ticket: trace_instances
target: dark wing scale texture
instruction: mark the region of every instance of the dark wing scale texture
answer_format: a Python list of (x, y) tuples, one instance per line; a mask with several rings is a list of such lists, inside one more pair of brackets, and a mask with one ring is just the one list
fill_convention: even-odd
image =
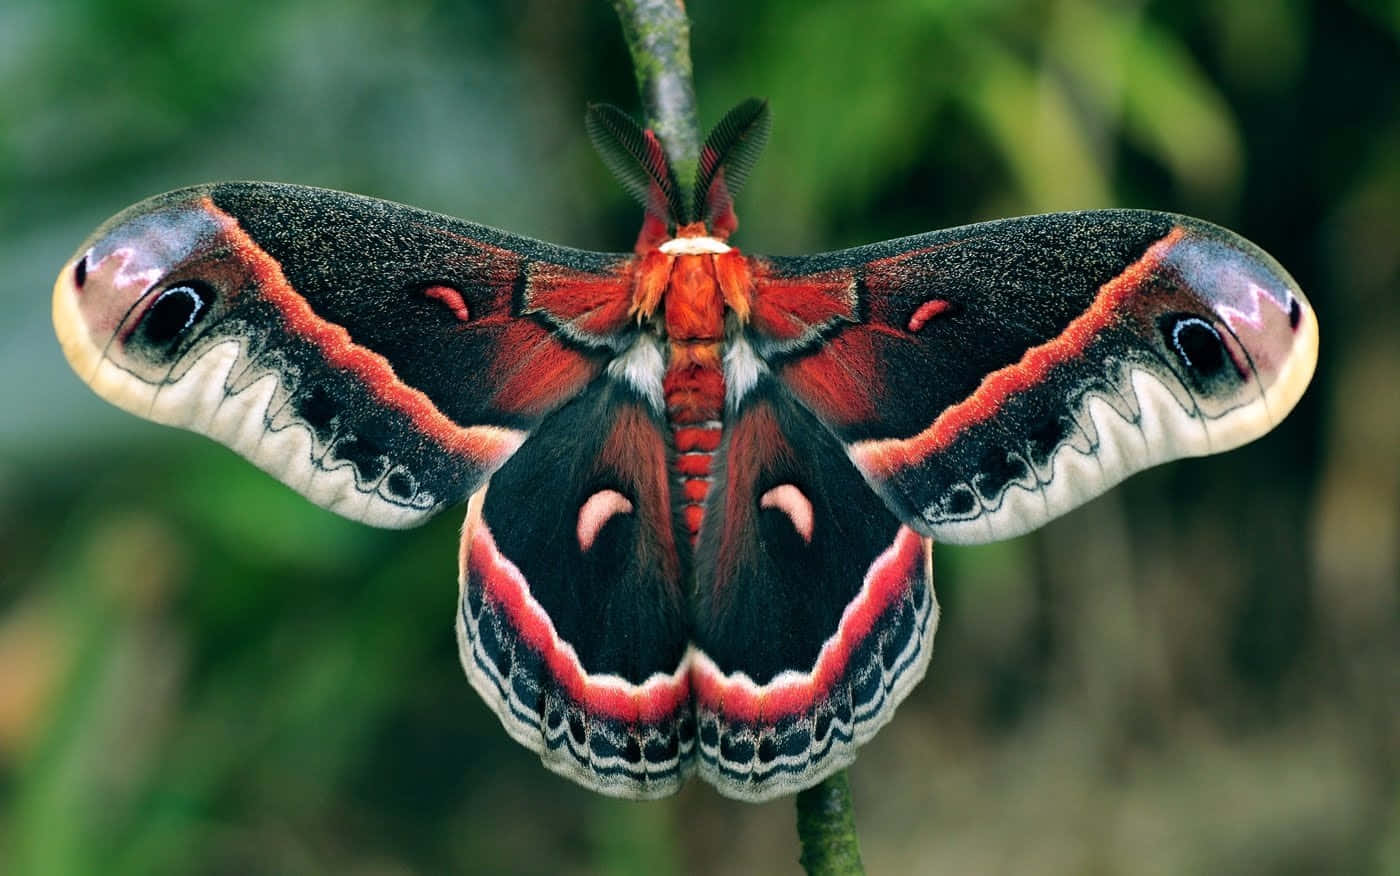
[(1237, 235), (1195, 219), (1144, 211), (1115, 210), (1026, 217), (963, 227), (819, 256), (755, 259), (755, 317), (746, 338), (777, 379), (841, 441), (848, 456), (901, 520), (927, 535), (953, 542), (987, 541), (1021, 534), (1086, 501), (1139, 469), (1175, 458), (1229, 449), (1265, 433), (1293, 406), (1307, 383), (1316, 357), (1316, 321), (1295, 283), (1273, 260)]
[(355, 519), (384, 526), (410, 526), (465, 498), (517, 448), (541, 418), (587, 386), (630, 337), (630, 257), (572, 251), (401, 205), (332, 191), (262, 183), (231, 183), (181, 190), (135, 206), (100, 229), (80, 252), (76, 268), (63, 273), (55, 290), (55, 322), (71, 362), (102, 396), (144, 417), (198, 431), (223, 442), (319, 504)]
[[(1023, 533), (1158, 461), (1228, 449), (1265, 432), (1297, 402), (1316, 362), (1317, 321), (1295, 283), (1272, 259), (1236, 235), (1195, 219), (1141, 211), (1067, 213), (986, 223), (806, 258), (752, 257), (750, 317), (727, 338), (725, 426), (695, 554), (676, 517), (663, 389), (665, 350), (631, 319), (636, 258), (565, 249), (401, 205), (330, 191), (258, 182), (183, 189), (136, 205), (100, 228), (58, 277), (54, 321), (67, 358), (100, 395), (139, 415), (215, 437), (324, 507), (376, 525), (408, 526), (473, 495), (462, 541), (458, 635), (466, 673), (512, 734), (557, 771), (606, 794), (649, 798), (674, 791), (694, 769), (728, 795), (754, 801), (805, 788), (849, 762), (924, 673), (938, 616), (931, 575), (931, 540), (984, 541)], [(721, 238), (734, 227), (730, 201), (767, 133), (767, 106), (749, 101), (727, 116), (707, 143), (694, 204), (685, 203), (655, 138), (612, 108), (594, 108), (588, 122), (604, 156), (653, 213), (650, 229), (702, 209)]]
[(494, 476), (483, 498), (474, 499), (463, 537), (459, 636), (463, 665), (473, 683), (516, 739), (539, 753), (549, 768), (602, 792), (627, 797), (656, 797), (675, 791), (690, 770), (694, 739), (688, 671), (686, 589), (691, 564), (686, 540), (675, 537), (664, 420), (625, 383), (606, 376), (553, 414)]
[(725, 430), (696, 555), (693, 676), (701, 774), (724, 794), (757, 801), (801, 789), (849, 763), (923, 674), (938, 619), (932, 587), (930, 544), (901, 524), (846, 459), (837, 440), (776, 382), (764, 379), (746, 396)]

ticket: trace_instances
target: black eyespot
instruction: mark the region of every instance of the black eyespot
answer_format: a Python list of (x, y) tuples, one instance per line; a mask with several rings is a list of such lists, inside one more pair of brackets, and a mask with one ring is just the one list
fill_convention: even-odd
[(946, 506), (947, 512), (955, 516), (961, 517), (971, 514), (974, 509), (978, 507), (978, 501), (969, 488), (959, 487), (951, 491), (946, 500)]
[(1018, 455), (1013, 455), (1002, 448), (993, 446), (986, 449), (979, 460), (978, 469), (980, 476), (973, 480), (978, 489), (987, 500), (993, 501), (999, 496), (1008, 483), (1024, 481), (1029, 474), (1026, 462)]
[(81, 289), (84, 285), (87, 273), (87, 254), (79, 259), (74, 269), (74, 281), (77, 288)]
[(402, 472), (397, 471), (390, 474), (386, 480), (385, 485), (392, 496), (403, 499), (411, 499), (414, 493), (414, 485), (410, 477)]
[(1036, 462), (1041, 463), (1048, 461), (1059, 447), (1063, 444), (1071, 433), (1072, 423), (1067, 417), (1060, 415), (1049, 415), (1028, 429), (1026, 435), (1027, 445)]
[(205, 284), (196, 282), (182, 282), (163, 291), (142, 317), (141, 333), (145, 340), (154, 345), (165, 346), (187, 331), (207, 312), (209, 304), (213, 299), (213, 290)]
[(1228, 358), (1222, 339), (1215, 328), (1205, 320), (1192, 316), (1171, 317), (1163, 328), (1173, 350), (1186, 366), (1203, 376), (1213, 376), (1225, 368)]
[(340, 411), (340, 407), (324, 387), (317, 385), (297, 401), (299, 411), (303, 420), (315, 431), (323, 436), (328, 432), (332, 421)]
[(761, 763), (771, 763), (776, 757), (778, 752), (774, 739), (768, 735), (764, 735), (760, 741), (758, 748), (758, 758)]
[(358, 472), (360, 480), (365, 483), (374, 483), (382, 477), (388, 465), (388, 461), (384, 450), (375, 442), (360, 435), (350, 434), (338, 440), (332, 450), (332, 454), (335, 459), (350, 462)]
[(1290, 296), (1289, 313), (1289, 322), (1290, 328), (1296, 330), (1301, 320), (1301, 306), (1297, 298)]

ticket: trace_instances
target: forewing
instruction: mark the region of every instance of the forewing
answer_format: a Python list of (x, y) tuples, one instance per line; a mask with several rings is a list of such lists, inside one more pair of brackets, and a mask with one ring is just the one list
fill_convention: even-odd
[(546, 419), (529, 442), (495, 474), (485, 492), (472, 500), (461, 552), (461, 604), (457, 623), (462, 661), (469, 678), (515, 739), (540, 754), (548, 767), (595, 790), (616, 796), (655, 797), (675, 791), (689, 772), (695, 733), (690, 703), (684, 582), (689, 570), (688, 544), (675, 536), (664, 425), (659, 407), (624, 380), (608, 375)]
[(54, 289), (54, 321), (69, 363), (101, 396), (138, 415), (212, 436), (321, 505), (346, 516), (381, 526), (412, 526), (446, 506), (462, 501), (517, 449), (541, 418), (583, 389), (632, 337), (625, 311), (630, 303), (630, 258), (569, 250), (389, 202), (312, 188), (258, 183), (230, 183), (180, 190), (135, 205), (100, 228), (61, 273)]
[(924, 672), (939, 614), (931, 580), (931, 543), (900, 523), (843, 454), (839, 442), (774, 380), (760, 377), (727, 421), (696, 553), (692, 669), (701, 774), (727, 796), (758, 801), (805, 788), (852, 761), (859, 746), (873, 736)]
[(975, 225), (813, 257), (753, 259), (754, 313), (746, 337), (758, 360), (840, 439), (849, 458), (902, 520), (927, 535), (949, 542), (987, 541), (1023, 533), (1088, 500), (1137, 470), (1175, 458), (1227, 450), (1265, 433), (1293, 407), (1310, 378), (1316, 359), (1316, 318), (1293, 280), (1270, 257), (1237, 235), (1196, 219), (1143, 211), (1098, 211), (1029, 217)]

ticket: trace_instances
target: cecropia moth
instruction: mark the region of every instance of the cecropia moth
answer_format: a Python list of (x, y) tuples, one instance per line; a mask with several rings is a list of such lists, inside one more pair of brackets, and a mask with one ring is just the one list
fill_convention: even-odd
[(644, 799), (672, 793), (695, 771), (726, 795), (755, 801), (805, 788), (849, 763), (925, 672), (938, 615), (931, 574), (932, 541), (981, 542), (1023, 534), (1154, 463), (1233, 448), (1268, 431), (1298, 402), (1315, 366), (1318, 332), (1313, 310), (1277, 262), (1235, 234), (1193, 218), (1131, 209), (1065, 213), (983, 223), (808, 257), (747, 256), (727, 242), (736, 225), (732, 201), (767, 138), (767, 104), (750, 100), (729, 113), (705, 142), (693, 188), (681, 188), (655, 136), (612, 107), (591, 107), (587, 125), (605, 160), (647, 211), (631, 254), (573, 250), (384, 201), (311, 188), (261, 183), (212, 183), (137, 203), (101, 226), (61, 271), (53, 292), (54, 323), (68, 361), (99, 395), (135, 414), (216, 438), (324, 508), (376, 526), (407, 527), (466, 500), (456, 626), (465, 673), (511, 734), (557, 772), (603, 793)]

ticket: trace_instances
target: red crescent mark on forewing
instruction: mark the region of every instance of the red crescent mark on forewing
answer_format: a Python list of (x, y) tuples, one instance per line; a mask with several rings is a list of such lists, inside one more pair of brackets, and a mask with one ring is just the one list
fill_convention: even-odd
[(493, 293), (493, 298), (472, 321), (473, 327), (492, 336), (492, 359), (484, 364), (487, 378), (483, 381), (494, 409), (530, 417), (542, 416), (579, 392), (601, 369), (600, 363), (561, 342), (557, 326), (585, 333), (607, 333), (616, 327), (619, 312), (625, 316), (633, 260), (620, 259), (612, 273), (593, 274), (543, 262), (529, 263), (523, 306), (526, 314), (541, 313), (546, 319), (522, 318), (514, 313), (512, 300), (515, 285), (521, 274), (522, 254), (448, 229), (430, 227), (426, 229), (452, 239), (472, 254), (473, 271)]
[(907, 327), (909, 332), (916, 333), (920, 331), (928, 321), (947, 311), (951, 305), (946, 300), (932, 299), (921, 304), (910, 318)]
[(526, 436), (520, 430), (491, 426), (462, 426), (444, 415), (423, 392), (400, 381), (387, 359), (374, 351), (354, 343), (346, 329), (317, 315), (303, 296), (294, 289), (283, 273), (280, 264), (258, 245), (241, 227), (235, 218), (221, 210), (206, 196), (200, 205), (219, 223), (237, 258), (247, 265), (264, 297), (280, 310), (291, 331), (319, 348), (329, 366), (353, 373), (380, 403), (407, 416), (416, 427), (447, 450), (472, 461), (477, 466), (488, 471), (494, 470), (520, 446)]
[(433, 285), (423, 289), (423, 294), (427, 297), (440, 302), (461, 322), (468, 322), (470, 318), (470, 311), (460, 292), (452, 287), (441, 285)]
[(991, 419), (1008, 399), (1032, 388), (1042, 381), (1053, 368), (1081, 354), (1096, 335), (1113, 322), (1125, 305), (1140, 289), (1185, 234), (1184, 228), (1174, 227), (1169, 233), (1150, 246), (1140, 258), (1102, 286), (1087, 309), (1071, 321), (1059, 335), (1026, 351), (1019, 361), (988, 374), (966, 399), (944, 410), (927, 429), (907, 439), (887, 439), (858, 442), (850, 447), (850, 457), (868, 476), (884, 479), (946, 449), (967, 429)]

